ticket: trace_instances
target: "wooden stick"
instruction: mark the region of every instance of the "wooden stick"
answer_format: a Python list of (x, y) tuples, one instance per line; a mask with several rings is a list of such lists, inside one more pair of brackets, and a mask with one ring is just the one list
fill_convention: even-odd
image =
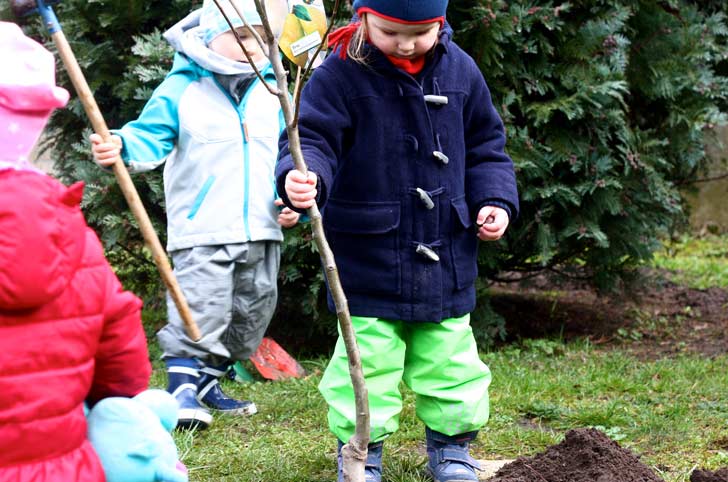
[[(118, 183), (127, 202), (139, 226), (144, 239), (151, 252), (155, 263), (164, 282), (167, 287), (183, 321), (188, 336), (194, 341), (199, 341), (201, 337), (198, 327), (193, 318), (185, 297), (174, 275), (165, 250), (162, 246), (135, 187), (121, 157), (118, 157), (112, 167)], [(102, 136), (105, 142), (110, 142), (111, 134), (101, 113), (81, 69), (63, 32), (59, 29), (51, 34), (67, 72), (95, 132)]]
[[(363, 372), (361, 358), (345, 294), (339, 276), (333, 253), (325, 236), (321, 214), (316, 203), (306, 211), (311, 220), (313, 238), (320, 255), (336, 310), (349, 364), (349, 369), (355, 400), (356, 422), (354, 435), (342, 447), (342, 469), (344, 482), (365, 482), (365, 467), (370, 437), (370, 419), (367, 389)], [(287, 76), (263, 4), (263, 0), (254, 0), (267, 35), (269, 59), (275, 73), (279, 93), (278, 97), (283, 111), (288, 136), (289, 148), (296, 169), (304, 173), (309, 172), (302, 153), (298, 125), (298, 109), (293, 106), (289, 98)], [(296, 83), (299, 92), (301, 87), (298, 76)], [(298, 93), (294, 92), (295, 98), (299, 98)], [(322, 49), (320, 44), (317, 53)], [(336, 9), (340, 1), (336, 1)]]

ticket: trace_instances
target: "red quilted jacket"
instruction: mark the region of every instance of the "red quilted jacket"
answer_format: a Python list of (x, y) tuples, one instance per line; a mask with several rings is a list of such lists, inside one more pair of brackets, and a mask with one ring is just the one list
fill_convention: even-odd
[(0, 174), (0, 482), (80, 482), (105, 480), (99, 460), (86, 438), (86, 422), (83, 410), (84, 401), (94, 402), (109, 396), (132, 396), (147, 388), (151, 370), (145, 336), (140, 319), (141, 302), (136, 296), (124, 290), (105, 259), (100, 241), (86, 223), (79, 207), (83, 187), (79, 184), (67, 188), (50, 177), (26, 171), (2, 170)]

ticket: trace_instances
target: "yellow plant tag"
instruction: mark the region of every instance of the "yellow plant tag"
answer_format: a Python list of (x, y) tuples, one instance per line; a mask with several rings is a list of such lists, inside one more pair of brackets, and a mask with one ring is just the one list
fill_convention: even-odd
[(282, 35), (279, 40), (279, 46), (283, 53), (293, 62), (304, 68), (308, 62), (313, 61), (316, 67), (317, 59), (312, 58), (318, 46), (322, 43), (327, 27), (326, 14), (322, 0), (289, 0), (289, 12), (284, 22)]

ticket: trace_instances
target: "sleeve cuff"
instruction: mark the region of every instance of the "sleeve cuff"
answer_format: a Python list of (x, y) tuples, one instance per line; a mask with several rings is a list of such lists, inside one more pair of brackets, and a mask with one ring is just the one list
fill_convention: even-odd
[[(493, 199), (491, 200), (487, 200), (481, 203), (480, 207), (478, 209), (478, 213), (484, 206), (491, 206), (498, 207), (504, 210), (507, 214), (509, 218), (509, 221), (512, 221), (512, 207), (507, 203), (503, 201)], [(476, 215), (477, 217), (477, 212)]]

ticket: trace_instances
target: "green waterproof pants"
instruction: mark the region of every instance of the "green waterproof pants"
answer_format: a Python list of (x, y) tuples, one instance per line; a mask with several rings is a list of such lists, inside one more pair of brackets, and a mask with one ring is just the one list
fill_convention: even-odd
[[(416, 414), (429, 428), (447, 435), (454, 435), (479, 430), (487, 421), (489, 413), (488, 389), (491, 379), (489, 368), (480, 360), (470, 324), (470, 316), (446, 319), (439, 323), (412, 323), (374, 318), (351, 316), (362, 361), (362, 367), (367, 386), (370, 414), (370, 442), (378, 442), (398, 430), (402, 401), (399, 385), (402, 380), (416, 395)], [(356, 417), (354, 396), (344, 342), (339, 333), (334, 353), (319, 384), (319, 389), (329, 406), (328, 417), (330, 429), (342, 442), (347, 442), (355, 432)]]

